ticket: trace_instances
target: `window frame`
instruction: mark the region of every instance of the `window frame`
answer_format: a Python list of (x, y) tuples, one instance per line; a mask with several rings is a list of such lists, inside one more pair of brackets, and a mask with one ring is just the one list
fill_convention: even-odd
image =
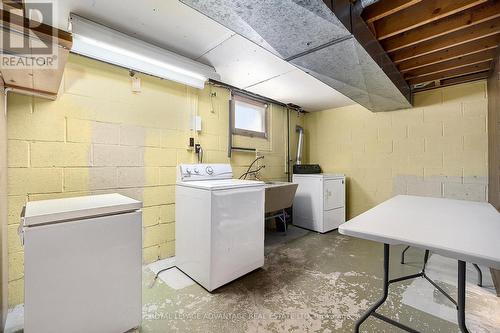
[[(269, 122), (268, 113), (269, 104), (255, 99), (240, 95), (232, 95), (231, 106), (230, 110), (231, 120), (231, 130), (232, 134), (237, 135), (267, 139), (268, 135)], [(237, 129), (235, 125), (236, 121), (236, 103), (237, 101), (253, 105), (264, 108), (264, 118), (263, 116), (264, 125), (263, 123), (264, 132), (255, 131), (238, 128)]]

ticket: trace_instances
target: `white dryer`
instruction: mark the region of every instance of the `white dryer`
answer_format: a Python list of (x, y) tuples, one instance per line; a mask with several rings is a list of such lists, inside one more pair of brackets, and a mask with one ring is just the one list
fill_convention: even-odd
[(176, 187), (176, 266), (186, 274), (209, 291), (213, 290), (234, 280), (264, 265), (264, 182), (257, 181), (232, 179), (232, 167), (228, 164), (184, 164), (178, 166), (178, 179)]
[(316, 173), (318, 174), (293, 174), (293, 182), (298, 184), (298, 188), (295, 197), (293, 207), (293, 224), (304, 228), (323, 233), (336, 229), (345, 221), (346, 212), (345, 207), (345, 176), (343, 175)]

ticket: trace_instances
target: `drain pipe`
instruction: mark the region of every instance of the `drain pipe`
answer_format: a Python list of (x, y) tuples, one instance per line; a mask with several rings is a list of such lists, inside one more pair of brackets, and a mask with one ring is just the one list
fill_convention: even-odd
[(296, 159), (296, 164), (298, 165), (302, 164), (302, 152), (304, 136), (304, 129), (300, 126), (296, 125), (296, 132), (299, 133), (298, 136), (297, 152)]

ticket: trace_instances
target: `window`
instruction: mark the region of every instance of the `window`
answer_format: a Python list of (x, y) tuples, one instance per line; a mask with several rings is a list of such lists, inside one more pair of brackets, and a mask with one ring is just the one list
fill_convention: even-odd
[(231, 112), (233, 134), (236, 134), (254, 137), (258, 137), (267, 138), (267, 104), (251, 99), (240, 96), (233, 96)]

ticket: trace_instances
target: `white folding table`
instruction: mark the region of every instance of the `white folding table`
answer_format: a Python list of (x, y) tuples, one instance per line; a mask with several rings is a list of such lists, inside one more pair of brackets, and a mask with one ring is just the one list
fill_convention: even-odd
[[(489, 203), (437, 198), (399, 195), (384, 202), (343, 224), (338, 228), (341, 234), (384, 243), (384, 282), (382, 298), (366, 311), (356, 323), (355, 332), (359, 332), (360, 326), (369, 316), (373, 316), (409, 332), (417, 331), (375, 311), (387, 300), (389, 284), (418, 277), (424, 277), (434, 285), (439, 291), (444, 293), (457, 307), (458, 324), (462, 332), (468, 332), (465, 321), (465, 290), (466, 262), (478, 264), (493, 268), (500, 269), (500, 243), (498, 239), (500, 232), (500, 213)], [(389, 280), (389, 246), (399, 244), (408, 245), (426, 250), (426, 258), (429, 251), (458, 260), (458, 280), (457, 301), (454, 300), (429, 278), (425, 274), (425, 265), (420, 273)]]

